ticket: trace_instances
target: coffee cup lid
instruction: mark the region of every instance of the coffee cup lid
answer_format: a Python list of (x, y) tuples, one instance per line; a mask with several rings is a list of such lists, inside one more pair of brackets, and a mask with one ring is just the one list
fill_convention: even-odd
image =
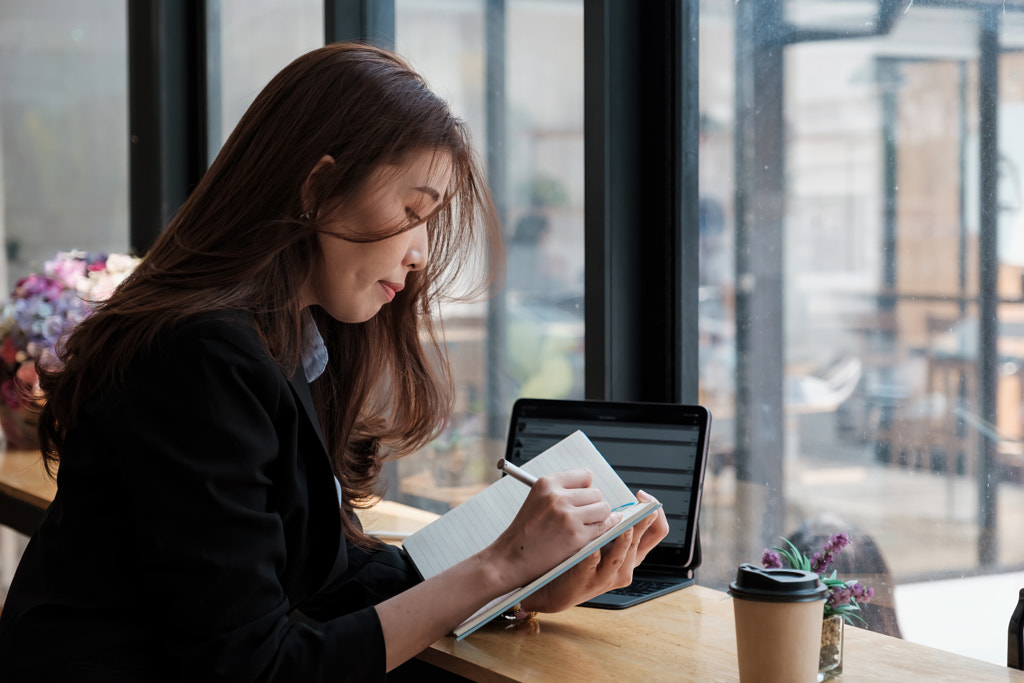
[(739, 566), (736, 580), (729, 585), (729, 594), (737, 598), (769, 602), (809, 602), (826, 598), (829, 589), (820, 580), (816, 573), (788, 568), (768, 569), (746, 563)]

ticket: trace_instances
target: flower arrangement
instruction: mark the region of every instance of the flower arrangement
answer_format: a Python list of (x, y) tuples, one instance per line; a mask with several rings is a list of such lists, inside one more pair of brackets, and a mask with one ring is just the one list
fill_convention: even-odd
[(9, 300), (0, 312), (0, 416), (9, 444), (16, 448), (35, 448), (34, 430), (12, 423), (11, 414), (25, 411), (26, 406), (25, 395), (38, 395), (37, 361), (44, 366), (56, 362), (56, 344), (91, 312), (94, 304), (109, 297), (117, 286), (134, 270), (141, 259), (123, 254), (98, 254), (81, 251), (57, 252), (53, 259), (45, 262), (41, 273), (30, 274), (17, 282)]
[(862, 586), (855, 580), (844, 581), (838, 578), (836, 569), (826, 576), (837, 555), (850, 544), (849, 536), (844, 533), (837, 533), (832, 535), (819, 552), (815, 553), (809, 558), (795, 547), (788, 539), (781, 539), (789, 548), (774, 547), (763, 552), (762, 565), (766, 568), (783, 568), (782, 559), (786, 560), (791, 568), (813, 572), (819, 575), (822, 582), (829, 590), (824, 609), (824, 617), (838, 615), (851, 625), (855, 619), (864, 626), (865, 620), (857, 613), (861, 606), (869, 602), (874, 595), (874, 588)]

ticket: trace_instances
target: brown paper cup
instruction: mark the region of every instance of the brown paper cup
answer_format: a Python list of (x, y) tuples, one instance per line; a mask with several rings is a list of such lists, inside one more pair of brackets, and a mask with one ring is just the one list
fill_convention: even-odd
[[(823, 614), (823, 601), (827, 590), (813, 573), (790, 570), (763, 570), (745, 564), (740, 570), (741, 576), (730, 587), (734, 608), (738, 663), (741, 683), (814, 683), (817, 678)], [(758, 574), (752, 586), (750, 580), (744, 585), (743, 572), (754, 568)], [(781, 576), (772, 572), (789, 572), (778, 582), (774, 581)], [(807, 575), (798, 578), (795, 574)]]

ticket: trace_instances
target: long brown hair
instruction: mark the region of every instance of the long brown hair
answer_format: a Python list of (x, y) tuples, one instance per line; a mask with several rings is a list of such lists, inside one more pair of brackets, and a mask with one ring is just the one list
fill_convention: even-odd
[[(452, 174), (441, 205), (427, 220), (430, 259), (426, 269), (409, 273), (405, 290), (371, 320), (354, 325), (335, 321), (315, 306), (311, 311), (329, 350), (330, 364), (311, 387), (332, 464), (342, 484), (345, 513), (375, 499), (381, 457), (409, 453), (433, 439), (453, 407), (450, 371), (432, 319), (442, 297), (454, 297), (453, 284), (469, 280), (489, 286), (496, 278), (467, 278), (460, 274), (469, 265), (489, 266), (500, 262), (500, 226), (463, 124), (406, 63), (393, 54), (364, 44), (332, 44), (301, 56), (276, 75), (248, 109), (199, 184), (130, 278), (92, 315), (78, 326), (59, 351), (60, 368), (39, 370), (46, 399), (37, 431), (48, 465), (57, 464), (66, 438), (87, 395), (116, 386), (130, 360), (167, 328), (198, 312), (236, 308), (251, 312), (271, 356), (290, 374), (300, 365), (302, 352), (301, 294), (309, 287), (314, 265), (320, 258), (317, 218), (322, 209), (350, 200), (363, 191), (372, 172), (422, 149), (443, 152), (451, 159)], [(372, 543), (344, 514), (348, 537), (360, 544)], [(326, 153), (335, 163), (311, 172)]]

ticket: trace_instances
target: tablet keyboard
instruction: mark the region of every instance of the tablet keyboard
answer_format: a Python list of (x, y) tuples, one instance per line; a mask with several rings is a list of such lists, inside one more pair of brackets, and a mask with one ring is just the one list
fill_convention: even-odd
[(634, 579), (630, 585), (622, 588), (607, 591), (612, 594), (632, 596), (643, 596), (673, 586), (672, 582), (652, 580)]

